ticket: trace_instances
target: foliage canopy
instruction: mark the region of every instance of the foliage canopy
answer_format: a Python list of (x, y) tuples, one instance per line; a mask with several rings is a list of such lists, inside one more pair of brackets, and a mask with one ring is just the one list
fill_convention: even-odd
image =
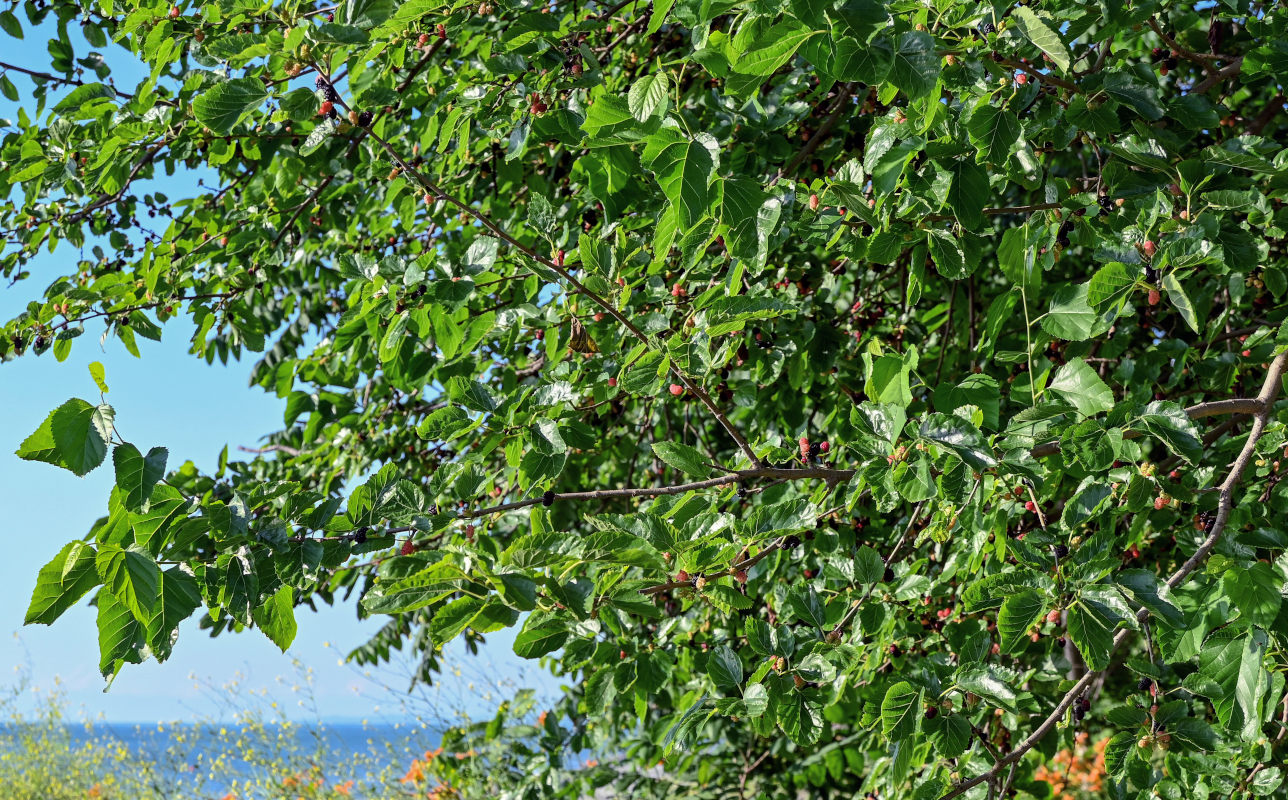
[[(1288, 354), (1283, 74), (1288, 74), (1288, 18), (1279, 4), (1034, 1), (1016, 6), (948, 0), (665, 0), (541, 5), (517, 0), (190, 3), (26, 0), (0, 16), (7, 37), (50, 32), (48, 65), (0, 64), (3, 93), (22, 104), (0, 148), (4, 277), (32, 288), (30, 305), (2, 328), (0, 357), (66, 357), (83, 333), (99, 332), (130, 350), (189, 317), (194, 357), (251, 362), (251, 381), (282, 399), (285, 422), (248, 461), (223, 456), (213, 475), (117, 434), (108, 402), (71, 398), (20, 446), (19, 455), (73, 471), (116, 470), (104, 517), (39, 572), (27, 622), (49, 623), (87, 594), (98, 607), (102, 674), (172, 652), (178, 622), (199, 612), (212, 633), (256, 627), (285, 649), (298, 607), (342, 597), (389, 622), (351, 658), (376, 664), (404, 646), (421, 655), (419, 680), (432, 680), (442, 643), (517, 626), (516, 653), (545, 662), (570, 688), (537, 728), (494, 721), (452, 734), (471, 758), (434, 767), (462, 793), (479, 796), (586, 796), (602, 785), (646, 796), (1051, 797), (1054, 763), (1099, 746), (1105, 792), (1114, 797), (1285, 796), (1288, 492), (1280, 482), (1287, 413), (1279, 397)], [(178, 197), (147, 183), (177, 172), (202, 185)], [(111, 70), (140, 73), (126, 92)], [(48, 251), (67, 269), (37, 266)]]

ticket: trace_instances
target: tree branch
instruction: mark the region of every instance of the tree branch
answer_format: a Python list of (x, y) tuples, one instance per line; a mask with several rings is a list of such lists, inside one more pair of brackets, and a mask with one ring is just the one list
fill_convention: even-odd
[(854, 91), (854, 84), (845, 82), (835, 102), (834, 110), (823, 122), (815, 133), (787, 165), (780, 170), (771, 185), (784, 177), (790, 177), (804, 160), (819, 146), (830, 133), (847, 109), (847, 104)]
[[(1225, 414), (1256, 414), (1263, 408), (1258, 398), (1236, 398), (1197, 404), (1185, 409), (1186, 414), (1192, 419), (1197, 419)], [(1060, 451), (1059, 441), (1050, 441), (1033, 448), (1030, 454), (1035, 458), (1041, 458), (1053, 455)], [(1144, 434), (1138, 431), (1127, 431), (1124, 435), (1125, 439), (1141, 438)]]

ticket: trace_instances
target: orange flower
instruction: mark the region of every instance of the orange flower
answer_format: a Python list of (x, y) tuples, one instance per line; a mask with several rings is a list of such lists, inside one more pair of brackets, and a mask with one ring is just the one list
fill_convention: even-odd
[(230, 792), (224, 796), (219, 800), (237, 800), (236, 796)]
[(414, 783), (418, 784), (424, 779), (424, 775), (421, 762), (419, 761), (413, 761), (406, 775), (401, 780), (402, 783)]
[(598, 765), (598, 759), (590, 759), (585, 762), (584, 766), (588, 768), (592, 768)]
[(443, 753), (443, 749), (441, 746), (435, 750), (431, 751), (427, 751), (424, 755), (424, 759), (426, 762), (434, 760), (437, 757)]
[(539, 715), (538, 720), (538, 726), (544, 726), (549, 712), (543, 710)]
[(351, 779), (342, 784), (337, 785), (334, 788), (337, 793), (346, 797), (350, 796), (351, 791), (354, 785), (354, 780)]
[(87, 792), (87, 796), (91, 798), (96, 798), (100, 797), (102, 792), (100, 784), (96, 783), (96, 784), (89, 788)]

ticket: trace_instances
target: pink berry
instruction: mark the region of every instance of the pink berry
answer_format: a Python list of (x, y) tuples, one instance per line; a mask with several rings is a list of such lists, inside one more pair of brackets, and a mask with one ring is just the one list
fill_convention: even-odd
[(684, 388), (677, 384), (670, 384), (669, 389), (670, 393), (674, 396), (681, 396), (684, 392)]
[(1025, 502), (1025, 509), (1030, 512), (1036, 512), (1037, 508), (1036, 504), (1031, 500)]
[(830, 443), (827, 441), (825, 441), (820, 444), (820, 451), (824, 453), (828, 452), (830, 449)]

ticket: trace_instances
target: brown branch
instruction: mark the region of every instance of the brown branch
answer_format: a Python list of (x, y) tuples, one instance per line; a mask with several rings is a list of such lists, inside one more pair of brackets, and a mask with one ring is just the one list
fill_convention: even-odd
[[(1253, 424), (1243, 448), (1232, 464), (1229, 472), (1218, 488), (1219, 497), (1217, 515), (1210, 528), (1208, 535), (1196, 551), (1166, 582), (1168, 589), (1176, 589), (1203, 561), (1219, 541), (1234, 504), (1233, 492), (1254, 455), (1257, 443), (1266, 427), (1288, 363), (1288, 351), (1279, 355), (1271, 364), (1260, 392), (1255, 399), (1247, 402), (1254, 403)], [(1095, 681), (1103, 675), (1105, 671), (1093, 671), (1086, 674), (1070, 689), (1044, 721), (1016, 748), (988, 770), (970, 779), (960, 782), (949, 792), (941, 796), (939, 800), (949, 800), (964, 793), (974, 786), (995, 779), (1003, 767), (1018, 761), (1054, 728), (1075, 699)], [(1123, 629), (1115, 636), (1111, 650), (1115, 650), (1130, 636), (1130, 629)], [(1137, 611), (1137, 620), (1142, 621), (1150, 615), (1147, 607)]]
[(239, 445), (237, 449), (242, 452), (254, 454), (262, 454), (270, 452), (281, 452), (293, 457), (299, 456), (301, 451), (295, 448), (279, 444), (274, 444), (259, 448), (253, 448)]
[(1198, 64), (1210, 72), (1213, 67), (1213, 63), (1222, 60), (1221, 56), (1214, 54), (1203, 54), (1190, 50), (1179, 43), (1163, 31), (1155, 17), (1151, 15), (1147, 20), (1147, 24), (1160, 38), (1167, 47), (1181, 57)]
[(800, 165), (826, 138), (848, 108), (847, 104), (854, 91), (854, 85), (850, 83), (845, 83), (836, 99), (834, 109), (808, 141), (786, 166), (780, 170), (771, 185), (784, 177), (790, 177)]
[(1234, 62), (1211, 75), (1203, 81), (1192, 88), (1188, 94), (1201, 94), (1222, 83), (1226, 80), (1238, 74), (1241, 70), (1243, 60), (1243, 56), (1239, 56)]
[[(33, 78), (60, 84), (70, 85), (80, 87), (88, 84), (79, 79), (60, 77), (52, 74), (36, 71), (0, 61), (0, 69), (15, 71)], [(117, 96), (126, 100), (134, 100), (134, 95), (110, 87)], [(167, 105), (175, 105), (172, 101), (159, 100), (158, 102)]]
[(73, 224), (79, 222), (96, 210), (119, 200), (126, 192), (134, 180), (145, 167), (153, 162), (156, 156), (169, 142), (163, 141), (155, 144), (148, 150), (140, 161), (134, 166), (118, 191), (102, 195), (83, 208), (67, 216), (61, 221), (65, 224)]
[(1076, 94), (1084, 93), (1079, 87), (1071, 82), (1048, 73), (1043, 72), (1028, 64), (1006, 57), (997, 58), (997, 62), (1014, 70), (1018, 69), (1030, 75), (1040, 81), (1061, 88)]
[[(996, 215), (1033, 213), (1038, 211), (1062, 208), (1062, 202), (1050, 202), (1021, 206), (982, 208), (982, 213), (987, 216)], [(924, 216), (923, 219), (930, 221), (948, 221), (957, 219), (955, 215), (946, 215), (934, 214)]]
[[(1262, 407), (1258, 398), (1236, 398), (1197, 404), (1184, 409), (1190, 419), (1197, 419), (1225, 414), (1251, 414), (1259, 412)], [(1060, 452), (1060, 441), (1050, 441), (1031, 449), (1031, 455), (1035, 458), (1044, 458)], [(1124, 435), (1124, 439), (1134, 439), (1142, 437), (1143, 433), (1139, 431), (1127, 431)]]

